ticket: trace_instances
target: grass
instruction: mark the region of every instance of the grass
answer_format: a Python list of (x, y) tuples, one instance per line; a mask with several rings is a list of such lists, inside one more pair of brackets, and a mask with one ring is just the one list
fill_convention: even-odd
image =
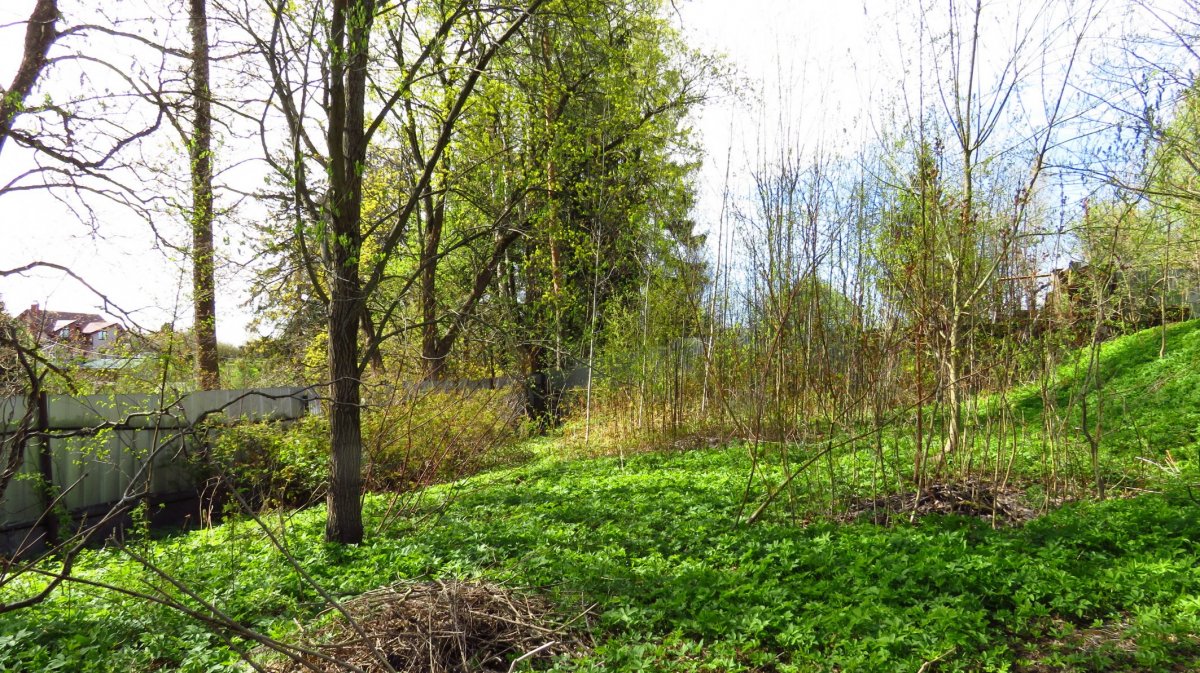
[[(322, 544), (322, 509), (305, 510), (286, 523), (289, 547), (306, 570), (337, 595), (349, 596), (401, 578), (484, 577), (548, 593), (568, 612), (595, 602), (600, 646), (591, 658), (558, 664), (561, 670), (776, 671), (911, 671), (934, 659), (942, 671), (1009, 670), (1023, 658), (1050, 658), (1081, 670), (1167, 670), (1168, 665), (1200, 666), (1200, 570), (1197, 566), (1200, 508), (1181, 493), (1071, 505), (1018, 529), (995, 530), (979, 520), (940, 516), (893, 528), (822, 523), (801, 527), (777, 520), (750, 527), (735, 524), (747, 462), (737, 447), (677, 454), (637, 456), (621, 466), (610, 459), (535, 465), (481, 476), (439, 491), (459, 495), (436, 522), (414, 531), (403, 520), (359, 546), (343, 548)], [(4, 670), (228, 670), (236, 658), (220, 637), (170, 611), (75, 585), (39, 608), (0, 617), (0, 667)], [(294, 636), (294, 619), (309, 620), (323, 606), (255, 528), (243, 522), (136, 546), (142, 552), (239, 620), (278, 637)], [(132, 587), (171, 589), (119, 552), (90, 552), (80, 570), (83, 576)], [(1121, 624), (1121, 639), (1134, 643), (1132, 651), (1041, 652), (1045, 642), (1102, 624)], [(378, 521), (385, 504), (379, 496), (367, 500), (369, 521)]]
[[(1156, 494), (1066, 505), (1020, 528), (995, 528), (978, 519), (934, 515), (899, 527), (794, 521), (781, 508), (756, 526), (744, 525), (744, 495), (754, 504), (781, 475), (776, 461), (746, 494), (747, 451), (738, 445), (689, 451), (639, 454), (624, 459), (559, 460), (554, 439), (525, 447), (538, 461), (429, 489), (422, 504), (403, 517), (389, 516), (385, 495), (366, 499), (369, 538), (363, 545), (344, 547), (323, 544), (323, 507), (269, 519), (303, 569), (336, 596), (348, 597), (397, 580), (450, 577), (487, 579), (545, 594), (569, 617), (594, 604), (595, 653), (555, 664), (559, 671), (1164, 671), (1200, 669), (1200, 506), (1185, 485), (1196, 480), (1194, 415), (1200, 402), (1200, 322), (1172, 327), (1170, 356), (1158, 360), (1156, 334), (1135, 335), (1104, 346), (1105, 389), (1114, 401), (1106, 451), (1159, 456), (1175, 451), (1174, 470), (1158, 475)], [(236, 669), (238, 644), (166, 608), (80, 584), (70, 584), (38, 608), (0, 616), (0, 671), (219, 671)], [(296, 638), (298, 624), (314, 621), (325, 605), (252, 522), (236, 521), (215, 528), (129, 545), (241, 623), (274, 637)], [(77, 569), (79, 577), (146, 592), (179, 596), (179, 591), (117, 549), (87, 551)], [(1033, 426), (1044, 411), (1036, 387), (1009, 396)], [(0, 588), (4, 600), (37, 588), (28, 576)], [(1069, 400), (1074, 369), (1068, 363), (1056, 384), (1058, 398)]]
[(1027, 425), (1040, 426), (1045, 414), (1052, 410), (1067, 416), (1069, 427), (1076, 427), (1081, 420), (1080, 401), (1085, 391), (1093, 421), (1103, 397), (1102, 443), (1106, 453), (1116, 456), (1139, 455), (1163, 459), (1167, 452), (1190, 452), (1196, 458), (1200, 431), (1200, 319), (1167, 326), (1167, 352), (1159, 358), (1160, 328), (1153, 328), (1111, 340), (1101, 345), (1099, 353), (1099, 386), (1087, 380), (1089, 354), (1086, 348), (1079, 351), (1059, 368), (1049, 386), (1044, 401), (1039, 384), (1024, 386), (1012, 392), (1008, 397)]

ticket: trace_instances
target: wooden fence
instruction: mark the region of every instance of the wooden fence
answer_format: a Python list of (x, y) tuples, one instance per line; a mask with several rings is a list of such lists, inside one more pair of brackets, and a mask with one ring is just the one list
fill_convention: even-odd
[[(76, 524), (101, 515), (132, 495), (145, 496), (157, 506), (196, 500), (197, 492), (193, 469), (183, 457), (192, 440), (192, 430), (199, 421), (214, 423), (297, 419), (304, 415), (317, 396), (307, 388), (267, 388), (197, 392), (177, 398), (143, 395), (42, 396), (30, 418), (37, 418), (33, 437), (25, 441), (23, 466), (0, 496), (0, 554), (42, 545), (43, 536), (57, 537), (58, 517), (45, 515), (51, 502), (70, 514)], [(0, 445), (7, 449), (20, 438), (14, 433), (29, 410), (25, 398), (0, 398)]]

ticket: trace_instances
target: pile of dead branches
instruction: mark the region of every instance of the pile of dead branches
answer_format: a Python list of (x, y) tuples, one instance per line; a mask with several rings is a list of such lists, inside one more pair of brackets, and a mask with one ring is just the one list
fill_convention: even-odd
[[(302, 671), (345, 671), (415, 673), (507, 673), (522, 665), (547, 660), (556, 656), (580, 654), (591, 647), (585, 632), (571, 623), (556, 623), (551, 607), (544, 599), (516, 593), (494, 584), (447, 581), (402, 583), (375, 590), (346, 602), (330, 624), (306, 635), (305, 648), (324, 656), (309, 654), (267, 668), (274, 673), (292, 673)], [(569, 622), (581, 622), (586, 613)]]
[(1013, 487), (998, 488), (983, 482), (933, 483), (918, 491), (893, 494), (869, 499), (865, 498), (853, 500), (841, 518), (845, 521), (868, 521), (882, 525), (911, 520), (932, 514), (949, 514), (981, 518), (999, 525), (1021, 525), (1037, 517), (1037, 511), (1026, 505), (1023, 492)]

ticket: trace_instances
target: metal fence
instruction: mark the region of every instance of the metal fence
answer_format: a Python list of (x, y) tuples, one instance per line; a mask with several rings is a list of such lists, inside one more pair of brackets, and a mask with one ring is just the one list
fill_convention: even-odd
[[(52, 502), (78, 521), (105, 511), (131, 494), (143, 494), (160, 503), (196, 499), (195, 471), (184, 457), (192, 439), (192, 429), (201, 421), (212, 423), (299, 419), (317, 396), (307, 388), (264, 388), (260, 389), (203, 391), (172, 399), (153, 395), (93, 395), (85, 396), (43, 395), (37, 403), (35, 435), (25, 442), (23, 466), (0, 496), (0, 552), (10, 553), (30, 543), (30, 532), (58, 525), (44, 514)], [(0, 445), (7, 447), (18, 439), (14, 432), (29, 409), (26, 398), (0, 398)]]

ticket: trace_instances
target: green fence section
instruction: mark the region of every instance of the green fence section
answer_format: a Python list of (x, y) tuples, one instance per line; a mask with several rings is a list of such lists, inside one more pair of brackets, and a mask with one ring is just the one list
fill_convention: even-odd
[[(205, 391), (172, 398), (150, 395), (43, 396), (28, 417), (29, 401), (23, 398), (0, 398), (0, 439), (6, 454), (22, 438), (15, 432), (26, 417), (34, 434), (23, 442), (24, 460), (19, 472), (0, 496), (0, 532), (35, 526), (45, 511), (48, 494), (59, 494), (61, 504), (73, 514), (115, 503), (130, 494), (146, 492), (154, 496), (194, 491), (193, 472), (184, 457), (191, 444), (192, 431), (199, 422), (224, 424), (252, 421), (299, 419), (317, 397), (310, 388), (263, 388), (259, 389)], [(53, 488), (48, 491), (43, 486), (47, 467)]]

